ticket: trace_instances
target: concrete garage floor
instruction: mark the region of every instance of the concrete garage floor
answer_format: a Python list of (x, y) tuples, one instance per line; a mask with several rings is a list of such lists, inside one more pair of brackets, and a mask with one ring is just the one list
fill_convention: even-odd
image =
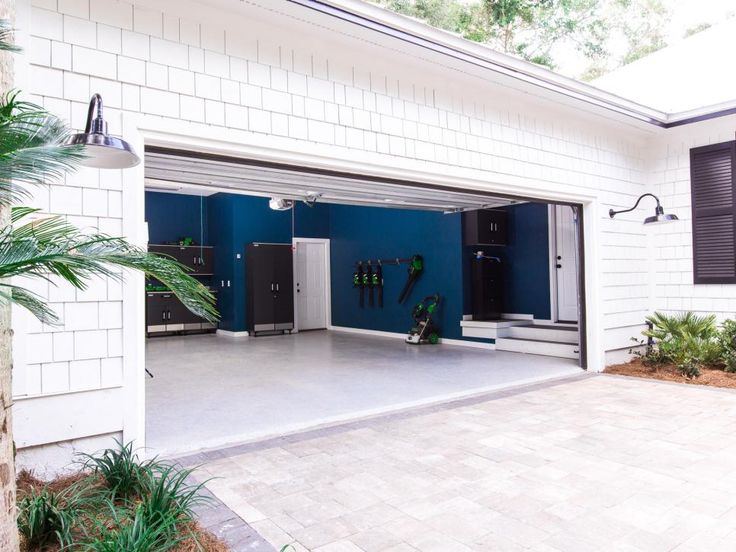
[(153, 454), (170, 455), (284, 434), (346, 420), (453, 399), (509, 386), (567, 376), (581, 372), (576, 363), (570, 360), (448, 345), (416, 347), (397, 339), (318, 330), (287, 336), (233, 338), (211, 335), (157, 338), (147, 339), (147, 367), (156, 377), (146, 380), (146, 445)]
[(344, 425), (262, 443), (215, 451), (188, 459), (188, 464), (202, 464), (200, 479), (213, 477), (206, 486), (233, 511), (277, 549), (290, 542), (295, 552), (733, 552), (736, 548), (736, 431), (736, 392), (606, 375), (582, 375), (577, 378), (492, 393), (482, 397)]

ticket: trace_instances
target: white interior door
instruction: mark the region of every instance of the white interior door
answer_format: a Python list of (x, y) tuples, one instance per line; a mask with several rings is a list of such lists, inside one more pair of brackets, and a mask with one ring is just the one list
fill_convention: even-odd
[(556, 281), (557, 291), (557, 320), (578, 322), (578, 283), (577, 278), (578, 256), (575, 215), (571, 206), (555, 205), (555, 212)]
[(296, 241), (295, 258), (295, 281), (297, 321), (297, 327), (299, 331), (327, 328), (327, 276), (326, 272), (327, 242)]

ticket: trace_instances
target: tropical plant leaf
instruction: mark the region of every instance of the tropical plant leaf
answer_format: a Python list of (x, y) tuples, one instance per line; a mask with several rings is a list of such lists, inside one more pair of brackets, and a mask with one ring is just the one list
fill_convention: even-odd
[(12, 92), (5, 95), (0, 102), (0, 204), (8, 204), (28, 196), (28, 192), (24, 185), (37, 185), (60, 179), (68, 172), (73, 171), (81, 160), (85, 158), (84, 149), (79, 146), (64, 146), (64, 141), (69, 135), (69, 130), (60, 119), (32, 103), (19, 101), (17, 92)]
[(17, 46), (13, 43), (13, 28), (10, 21), (6, 19), (0, 19), (0, 51), (20, 52), (21, 48)]
[(24, 308), (31, 312), (39, 321), (49, 325), (59, 325), (59, 319), (55, 312), (48, 305), (43, 298), (32, 292), (22, 287), (2, 283), (0, 286), (0, 298)]
[(60, 277), (79, 289), (86, 289), (88, 280), (93, 276), (108, 277), (121, 281), (123, 275), (119, 268), (138, 270), (168, 286), (190, 311), (212, 322), (219, 319), (213, 294), (196, 279), (185, 272), (189, 269), (170, 258), (151, 253), (130, 244), (123, 239), (100, 234), (87, 234), (80, 231), (61, 217), (49, 216), (23, 223), (23, 219), (35, 213), (33, 209), (13, 209), (12, 217), (16, 224), (0, 229), (0, 279), (22, 276), (50, 279), (52, 275)]

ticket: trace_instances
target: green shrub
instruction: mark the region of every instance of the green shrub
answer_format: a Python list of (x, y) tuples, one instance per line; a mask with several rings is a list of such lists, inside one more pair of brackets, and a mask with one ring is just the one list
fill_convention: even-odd
[(117, 440), (119, 447), (108, 449), (97, 455), (81, 454), (83, 468), (91, 470), (95, 474), (103, 478), (113, 497), (125, 499), (141, 495), (145, 481), (146, 471), (152, 467), (152, 461), (141, 462), (131, 443), (124, 445)]
[(718, 337), (721, 359), (725, 372), (736, 372), (736, 320), (727, 319), (722, 324)]
[(42, 549), (51, 545), (57, 544), (63, 547), (73, 543), (72, 531), (78, 518), (82, 499), (75, 489), (57, 493), (43, 486), (40, 490), (33, 488), (18, 502), (18, 528), (25, 541), (27, 547)]
[(158, 518), (155, 523), (151, 522), (143, 504), (139, 504), (132, 512), (116, 506), (114, 502), (110, 501), (107, 506), (110, 514), (105, 521), (96, 521), (94, 528), (95, 536), (88, 542), (81, 545), (80, 549), (89, 552), (165, 552), (172, 549), (188, 538), (190, 534), (182, 535), (177, 515), (169, 514)]
[(141, 496), (140, 501), (144, 513), (149, 522), (154, 524), (171, 517), (184, 522), (194, 519), (193, 507), (208, 500), (201, 492), (205, 484), (190, 484), (186, 482), (193, 470), (185, 469), (170, 465), (153, 462), (145, 472), (143, 485), (144, 491)]
[(642, 356), (645, 363), (655, 364), (663, 364), (670, 363), (676, 365), (685, 376), (692, 378), (699, 376), (702, 367), (719, 365), (722, 361), (722, 355), (718, 329), (715, 315), (700, 316), (690, 312), (671, 315), (656, 312), (647, 318), (652, 328), (642, 333), (654, 340), (654, 345), (648, 349)]

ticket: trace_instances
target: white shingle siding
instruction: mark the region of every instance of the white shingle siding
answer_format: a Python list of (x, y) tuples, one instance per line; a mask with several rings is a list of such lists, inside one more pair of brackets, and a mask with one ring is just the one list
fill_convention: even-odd
[[(326, 156), (362, 154), (375, 163), (405, 161), (420, 169), (483, 170), (485, 180), (518, 182), (520, 192), (578, 190), (599, 195), (601, 212), (598, 220), (600, 304), (606, 349), (625, 348), (648, 312), (655, 307), (736, 310), (736, 299), (722, 299), (731, 288), (713, 286), (692, 288), (687, 148), (724, 137), (734, 123), (718, 125), (720, 135), (709, 135), (712, 123), (702, 123), (703, 136), (688, 144), (689, 126), (677, 131), (645, 130), (591, 116), (551, 102), (523, 94), (432, 63), (339, 36), (337, 47), (319, 27), (306, 37), (233, 18), (217, 23), (193, 13), (179, 14), (179, 3), (171, 1), (167, 13), (117, 0), (34, 1), (31, 12), (30, 91), (43, 105), (79, 127), (84, 121), (90, 94), (102, 92), (111, 133), (122, 132), (122, 113), (142, 113), (143, 117), (191, 121), (193, 135), (212, 126), (241, 133), (243, 143), (269, 139), (287, 149), (309, 143)], [(33, 326), (25, 342), (24, 363), (17, 370), (18, 389), (26, 396), (121, 386), (123, 382), (122, 283), (109, 280), (80, 293), (65, 285), (44, 289), (65, 322), (60, 328)], [(122, 232), (122, 177), (120, 171), (86, 172), (67, 177), (65, 184), (41, 188), (33, 201), (41, 208), (117, 236)], [(646, 245), (653, 237), (640, 223), (643, 210), (608, 220), (608, 207), (629, 207), (639, 194), (656, 189), (684, 221), (679, 232), (657, 234), (656, 246)], [(111, 413), (95, 430), (120, 431), (122, 416)], [(655, 266), (648, 262), (650, 247), (662, 261)], [(110, 394), (112, 409), (123, 396)], [(19, 417), (32, 421), (34, 415), (23, 411)]]

